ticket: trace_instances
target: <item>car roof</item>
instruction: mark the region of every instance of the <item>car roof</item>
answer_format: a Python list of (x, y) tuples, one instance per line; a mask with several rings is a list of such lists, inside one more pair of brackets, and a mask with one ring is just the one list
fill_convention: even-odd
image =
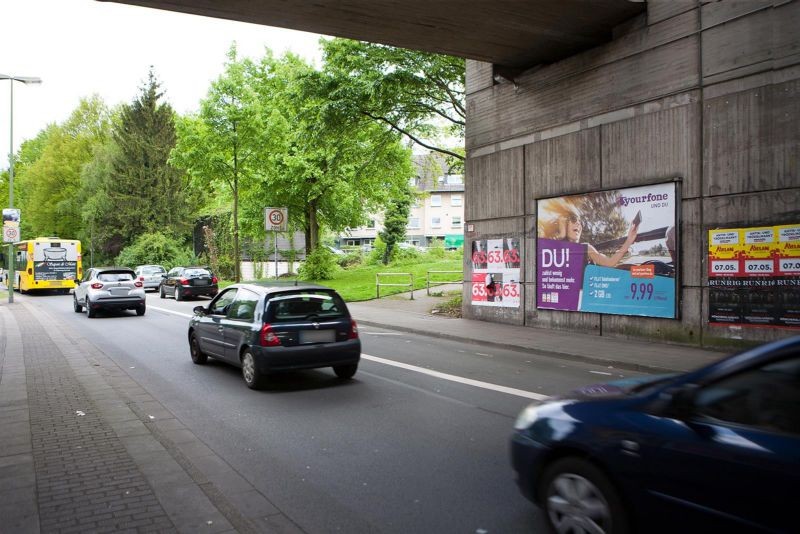
[(137, 265), (136, 269), (147, 267), (158, 267), (163, 269), (165, 268), (161, 265), (155, 264), (144, 264), (142, 265)]
[(333, 288), (317, 284), (298, 281), (290, 281), (288, 280), (280, 281), (271, 280), (273, 281), (258, 281), (238, 283), (228, 287), (245, 288), (260, 294), (269, 294), (279, 292), (283, 292), (287, 290), (322, 290), (336, 292)]
[(738, 372), (753, 366), (762, 365), (796, 355), (800, 352), (800, 336), (794, 336), (755, 347), (735, 354), (701, 368), (686, 375), (691, 381), (710, 382), (715, 380), (719, 377)]
[(134, 270), (128, 267), (116, 266), (108, 266), (106, 267), (95, 267), (91, 268), (99, 272), (120, 271), (132, 271)]

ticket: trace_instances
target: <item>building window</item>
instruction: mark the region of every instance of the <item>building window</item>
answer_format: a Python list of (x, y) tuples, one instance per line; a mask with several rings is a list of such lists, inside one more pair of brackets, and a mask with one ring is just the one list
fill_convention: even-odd
[(432, 228), (440, 228), (441, 226), (441, 218), (437, 216), (433, 216), (431, 219), (431, 224)]
[(452, 216), (452, 227), (461, 227), (462, 225), (462, 217), (460, 216)]
[(420, 228), (420, 221), (419, 217), (409, 217), (407, 228)]
[(462, 195), (452, 195), (451, 200), (451, 205), (454, 206), (461, 206), (462, 204)]
[(431, 195), (430, 198), (430, 205), (433, 207), (440, 207), (442, 204), (442, 199), (441, 195)]

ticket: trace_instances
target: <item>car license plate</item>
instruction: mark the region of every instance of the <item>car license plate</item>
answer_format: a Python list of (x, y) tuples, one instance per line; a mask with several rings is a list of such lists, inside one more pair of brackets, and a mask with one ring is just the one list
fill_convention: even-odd
[(208, 285), (209, 283), (209, 279), (207, 278), (200, 278), (196, 279), (192, 279), (192, 285), (197, 286), (201, 286)]
[(300, 332), (300, 343), (318, 343), (331, 342), (335, 341), (335, 330), (305, 330)]
[(127, 296), (129, 293), (129, 288), (126, 288), (121, 287), (117, 288), (111, 288), (109, 293), (113, 296)]

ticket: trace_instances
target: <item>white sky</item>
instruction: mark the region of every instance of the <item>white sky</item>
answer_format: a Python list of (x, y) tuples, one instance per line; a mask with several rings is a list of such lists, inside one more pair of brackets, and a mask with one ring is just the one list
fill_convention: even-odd
[[(236, 41), (240, 56), (261, 57), (266, 46), (277, 55), (289, 50), (318, 65), (322, 59), (318, 44), (320, 36), (308, 33), (91, 0), (0, 0), (0, 74), (39, 77), (44, 82), (40, 85), (26, 85), (14, 81), (14, 152), (23, 141), (34, 137), (50, 123), (60, 123), (67, 119), (82, 98), (97, 93), (109, 107), (134, 100), (152, 65), (167, 100), (178, 113), (196, 111), (211, 82), (220, 75), (231, 42)], [(10, 97), (8, 80), (0, 80), (0, 169), (8, 169)]]

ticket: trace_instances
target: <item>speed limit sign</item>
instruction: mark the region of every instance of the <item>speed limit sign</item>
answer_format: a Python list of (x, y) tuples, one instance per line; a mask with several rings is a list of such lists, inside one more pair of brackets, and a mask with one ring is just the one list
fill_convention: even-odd
[(19, 240), (19, 229), (15, 227), (9, 226), (3, 226), (3, 242), (7, 243), (11, 243), (15, 242)]
[(265, 229), (268, 231), (274, 231), (285, 232), (288, 228), (288, 208), (273, 207), (265, 208)]

